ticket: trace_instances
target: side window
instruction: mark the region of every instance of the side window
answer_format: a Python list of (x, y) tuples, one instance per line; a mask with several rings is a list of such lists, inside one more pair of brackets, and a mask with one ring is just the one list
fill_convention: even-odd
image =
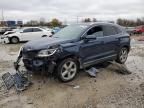
[(103, 31), (101, 26), (96, 26), (92, 28), (87, 32), (87, 35), (95, 35), (96, 37), (101, 36), (103, 36)]
[[(103, 25), (104, 35), (105, 36), (115, 35), (118, 34), (118, 31), (116, 27), (108, 25), (105, 25), (104, 27)], [(120, 32), (120, 31), (119, 30), (119, 32)]]
[(33, 28), (33, 32), (38, 32), (43, 31), (41, 29), (37, 28)]
[(28, 29), (24, 29), (23, 32), (23, 33), (32, 32), (33, 32), (33, 29), (32, 28), (26, 28)]
[(115, 28), (117, 32), (117, 34), (122, 33), (122, 29), (119, 28), (121, 27), (115, 27)]

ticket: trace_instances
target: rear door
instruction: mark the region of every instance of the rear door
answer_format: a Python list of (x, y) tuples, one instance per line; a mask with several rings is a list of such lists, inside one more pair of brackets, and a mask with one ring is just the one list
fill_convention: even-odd
[(31, 28), (25, 28), (21, 33), (20, 31), (20, 35), (21, 41), (26, 41), (31, 40), (33, 32), (33, 29)]
[(111, 57), (111, 56), (115, 56), (117, 52), (119, 43), (119, 37), (121, 33), (121, 31), (116, 27), (112, 25), (103, 25), (103, 29), (104, 35), (103, 39), (104, 41), (104, 46), (105, 54), (104, 55)]
[(33, 35), (31, 39), (36, 39), (41, 38), (44, 34), (43, 30), (39, 28), (33, 28)]

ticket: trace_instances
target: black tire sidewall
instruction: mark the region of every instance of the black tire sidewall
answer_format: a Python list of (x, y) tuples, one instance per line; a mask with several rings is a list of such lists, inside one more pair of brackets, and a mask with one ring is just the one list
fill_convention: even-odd
[[(58, 64), (57, 71), (57, 76), (59, 81), (63, 82), (67, 82), (71, 81), (77, 76), (78, 70), (78, 65), (77, 61), (71, 58), (68, 58), (63, 60)], [(76, 73), (74, 77), (68, 80), (63, 79), (62, 74), (61, 76), (61, 71), (63, 64), (64, 64), (69, 61), (73, 61), (76, 65), (77, 68)]]
[[(10, 40), (11, 43), (14, 44), (18, 43), (19, 41), (20, 40), (16, 37), (12, 37)], [(17, 42), (13, 42), (13, 39), (17, 39)]]

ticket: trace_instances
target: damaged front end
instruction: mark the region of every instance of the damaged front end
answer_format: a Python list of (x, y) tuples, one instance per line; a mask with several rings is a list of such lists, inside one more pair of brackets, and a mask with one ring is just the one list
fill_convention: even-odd
[(17, 69), (19, 65), (18, 65), (21, 59), (23, 62), (25, 67), (28, 71), (35, 72), (42, 72), (53, 73), (53, 72), (55, 68), (57, 59), (59, 55), (60, 49), (58, 48), (51, 48), (43, 50), (31, 50), (23, 48), (21, 48), (21, 49), (16, 62), (15, 63), (15, 68)]
[(27, 70), (34, 72), (34, 71), (39, 72), (43, 71), (44, 72), (52, 73), (56, 64), (54, 60), (49, 60), (49, 58), (23, 58), (23, 62), (25, 67), (26, 67)]

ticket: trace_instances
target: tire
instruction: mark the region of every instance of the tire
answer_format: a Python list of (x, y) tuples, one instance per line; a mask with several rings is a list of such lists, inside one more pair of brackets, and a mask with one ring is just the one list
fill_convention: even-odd
[(11, 43), (15, 44), (19, 43), (19, 39), (16, 37), (12, 37), (10, 40)]
[(124, 64), (126, 62), (128, 55), (128, 49), (125, 47), (121, 48), (121, 49), (118, 54), (116, 61), (117, 62), (121, 64)]
[(66, 58), (68, 59), (65, 59), (58, 64), (57, 71), (57, 76), (59, 80), (59, 81), (64, 82), (68, 82), (74, 79), (76, 76), (78, 72), (78, 65), (77, 61), (71, 58)]

